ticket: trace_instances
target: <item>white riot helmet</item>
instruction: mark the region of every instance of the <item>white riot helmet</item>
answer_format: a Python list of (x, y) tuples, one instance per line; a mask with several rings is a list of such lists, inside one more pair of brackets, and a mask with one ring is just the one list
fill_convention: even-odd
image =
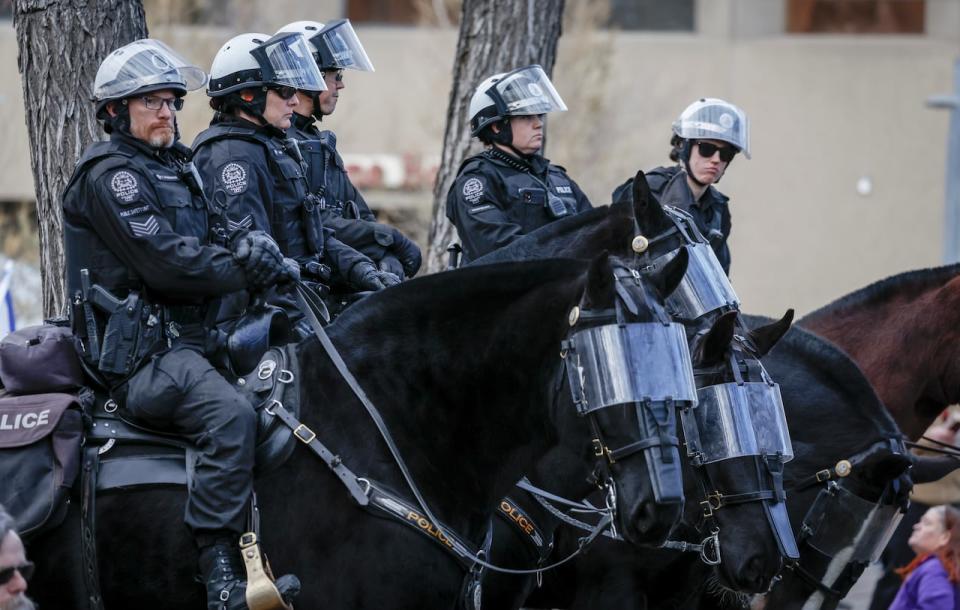
[[(468, 108), (472, 136), (478, 136), (487, 126), (513, 116), (536, 115), (557, 111), (567, 111), (566, 106), (540, 65), (531, 65), (506, 73), (496, 74), (482, 81), (473, 94)], [(501, 130), (501, 134), (506, 135), (506, 130)]]
[(93, 93), (98, 118), (105, 119), (105, 107), (109, 102), (152, 91), (170, 89), (181, 96), (206, 84), (207, 76), (203, 70), (189, 62), (161, 41), (153, 39), (141, 39), (128, 44), (114, 51), (103, 60), (96, 75)]
[(268, 86), (289, 87), (309, 91), (319, 91), (327, 89), (311, 55), (306, 39), (298, 33), (284, 33), (270, 38), (267, 34), (247, 33), (236, 36), (223, 45), (213, 60), (207, 94), (211, 97), (218, 98), (244, 89), (259, 88), (265, 91)]
[(672, 125), (673, 132), (680, 138), (687, 140), (712, 139), (726, 142), (743, 152), (746, 158), (750, 160), (749, 120), (742, 109), (721, 99), (713, 98), (702, 98), (689, 105)]
[(348, 19), (339, 19), (325, 25), (315, 21), (297, 21), (284, 26), (276, 33), (291, 32), (300, 33), (308, 40), (312, 54), (321, 71), (347, 69), (374, 72), (374, 67)]

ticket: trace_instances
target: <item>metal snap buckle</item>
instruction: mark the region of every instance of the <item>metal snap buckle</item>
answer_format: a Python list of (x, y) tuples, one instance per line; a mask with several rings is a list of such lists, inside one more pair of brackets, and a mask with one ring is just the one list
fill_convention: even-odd
[(116, 411), (118, 407), (117, 403), (112, 399), (108, 399), (104, 404), (104, 411), (107, 413), (112, 413)]
[(273, 360), (265, 360), (261, 362), (258, 368), (258, 379), (265, 380), (271, 377), (276, 369), (277, 363)]
[(277, 377), (277, 380), (279, 383), (288, 384), (293, 382), (295, 378), (294, 373), (290, 371), (282, 368)]
[(278, 406), (282, 407), (283, 405), (279, 400), (273, 399), (264, 409), (265, 412), (274, 417), (276, 414), (274, 410), (275, 407)]
[(816, 478), (817, 482), (822, 482), (831, 479), (831, 473), (829, 469), (824, 469), (816, 473)]

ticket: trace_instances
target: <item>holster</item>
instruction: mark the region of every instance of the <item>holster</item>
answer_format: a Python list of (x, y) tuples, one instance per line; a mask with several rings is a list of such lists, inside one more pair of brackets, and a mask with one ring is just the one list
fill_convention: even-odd
[(140, 294), (131, 290), (126, 297), (121, 300), (99, 285), (93, 285), (86, 295), (87, 300), (108, 316), (99, 351), (98, 369), (102, 372), (121, 376), (125, 376), (135, 371), (143, 360), (166, 347), (166, 343), (161, 322), (160, 312), (141, 299)]
[(315, 194), (311, 193), (306, 196), (300, 207), (301, 219), (304, 227), (306, 239), (310, 252), (321, 255), (324, 251), (324, 239), (322, 223), (320, 219), (318, 210), (320, 205), (318, 198)]

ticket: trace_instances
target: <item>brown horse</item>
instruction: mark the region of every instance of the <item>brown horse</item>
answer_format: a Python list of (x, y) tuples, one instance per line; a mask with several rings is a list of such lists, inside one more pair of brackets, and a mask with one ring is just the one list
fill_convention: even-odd
[(845, 351), (861, 368), (903, 432), (916, 440), (946, 406), (960, 401), (960, 264), (902, 273), (869, 285), (807, 315), (798, 324), (829, 340)]

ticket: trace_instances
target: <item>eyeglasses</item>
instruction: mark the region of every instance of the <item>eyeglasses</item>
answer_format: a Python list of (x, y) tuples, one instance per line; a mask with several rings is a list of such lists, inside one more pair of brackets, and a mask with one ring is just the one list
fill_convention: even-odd
[(3, 586), (12, 580), (15, 572), (20, 572), (21, 576), (26, 580), (28, 580), (33, 576), (35, 565), (29, 561), (21, 565), (5, 568), (0, 571), (0, 586)]
[(165, 105), (172, 111), (178, 111), (182, 109), (184, 104), (184, 99), (181, 97), (167, 98), (163, 98), (156, 96), (144, 96), (140, 98), (143, 102), (144, 106), (149, 110), (158, 111)]
[(706, 159), (713, 157), (713, 155), (719, 151), (721, 161), (728, 163), (732, 160), (737, 153), (737, 149), (731, 146), (719, 146), (712, 143), (701, 141), (697, 141), (696, 144), (699, 154)]
[(328, 70), (322, 72), (323, 76), (325, 79), (329, 76), (333, 78), (334, 81), (338, 83), (342, 82), (343, 78), (343, 69), (337, 69), (335, 70)]
[(289, 100), (294, 97), (297, 91), (296, 87), (286, 86), (281, 86), (277, 85), (268, 87), (268, 88), (276, 93), (281, 99), (285, 100)]

